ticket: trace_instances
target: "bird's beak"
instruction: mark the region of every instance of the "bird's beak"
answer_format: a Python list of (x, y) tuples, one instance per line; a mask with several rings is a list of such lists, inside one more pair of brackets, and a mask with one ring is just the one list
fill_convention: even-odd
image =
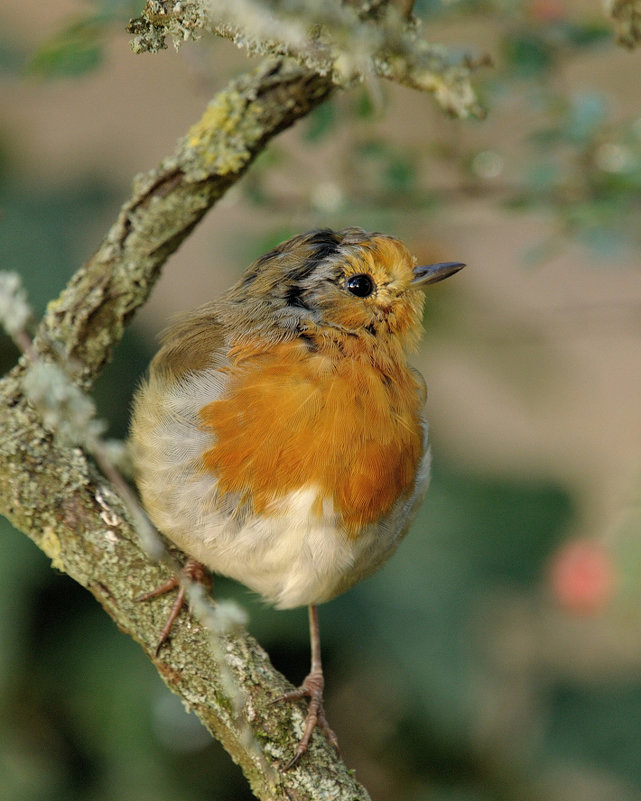
[(421, 288), (426, 286), (443, 280), (453, 275), (463, 268), (466, 264), (457, 262), (445, 262), (426, 265), (416, 266), (413, 271), (413, 278), (409, 285), (414, 288)]

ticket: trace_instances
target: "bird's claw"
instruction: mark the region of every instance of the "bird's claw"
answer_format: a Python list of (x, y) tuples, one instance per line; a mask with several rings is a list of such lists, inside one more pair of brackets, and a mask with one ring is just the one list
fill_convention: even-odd
[[(158, 587), (135, 598), (135, 602), (144, 602), (160, 596), (178, 588), (178, 593), (166, 621), (155, 649), (155, 656), (157, 657), (164, 643), (168, 640), (171, 630), (185, 603), (186, 591), (184, 586), (178, 577), (174, 576)], [(182, 569), (182, 574), (192, 581), (202, 584), (210, 590), (212, 585), (211, 576), (208, 570), (199, 561), (189, 558)]]
[(312, 672), (308, 675), (299, 688), (274, 699), (273, 703), (295, 701), (309, 696), (309, 702), (305, 721), (303, 734), (296, 748), (293, 756), (283, 768), (284, 772), (294, 767), (307, 750), (314, 729), (318, 728), (337, 751), (339, 750), (338, 739), (328, 723), (325, 714), (323, 704), (323, 698), (324, 680), (322, 674)]

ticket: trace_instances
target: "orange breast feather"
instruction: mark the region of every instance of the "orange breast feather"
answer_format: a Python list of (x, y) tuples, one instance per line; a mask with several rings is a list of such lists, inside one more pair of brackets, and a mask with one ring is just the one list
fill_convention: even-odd
[(325, 499), (330, 499), (349, 533), (356, 534), (360, 526), (374, 522), (390, 510), (399, 497), (411, 493), (422, 448), (423, 435), (420, 418), (423, 395), (412, 373), (404, 365), (395, 376), (383, 376), (375, 367), (350, 359), (334, 360), (320, 354), (309, 353), (303, 342), (278, 344), (270, 350), (239, 361), (230, 368), (230, 381), (225, 395), (201, 409), (202, 425), (216, 437), (213, 446), (204, 454), (204, 468), (214, 474), (222, 492), (239, 493), (259, 513), (274, 513), (275, 502), (293, 491), (310, 485), (319, 487), (315, 507), (320, 515)]

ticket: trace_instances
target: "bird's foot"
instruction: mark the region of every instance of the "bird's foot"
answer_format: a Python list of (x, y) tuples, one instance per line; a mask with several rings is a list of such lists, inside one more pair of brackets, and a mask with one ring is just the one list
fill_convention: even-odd
[(338, 751), (339, 747), (337, 737), (328, 724), (325, 715), (323, 704), (324, 679), (322, 671), (311, 671), (298, 689), (287, 693), (275, 699), (274, 703), (285, 701), (294, 701), (306, 697), (310, 698), (305, 720), (304, 731), (292, 758), (284, 767), (285, 771), (293, 767), (307, 750), (313, 730), (318, 727), (334, 748)]
[[(172, 628), (185, 603), (186, 590), (178, 577), (174, 576), (158, 587), (136, 598), (136, 602), (147, 601), (165, 594), (177, 588), (178, 592), (175, 600), (161, 633), (154, 653), (157, 657), (162, 646), (168, 639)], [(210, 592), (212, 585), (211, 574), (204, 565), (190, 557), (182, 568), (182, 575), (197, 583), (201, 584)]]

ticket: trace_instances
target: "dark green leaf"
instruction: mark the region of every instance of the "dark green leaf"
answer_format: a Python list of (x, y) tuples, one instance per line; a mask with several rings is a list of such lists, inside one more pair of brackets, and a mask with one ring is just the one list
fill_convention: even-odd
[(307, 117), (305, 129), (305, 140), (311, 143), (316, 142), (329, 134), (336, 127), (336, 114), (334, 105), (330, 102), (327, 102), (314, 109)]
[(35, 53), (29, 65), (29, 72), (46, 77), (68, 77), (82, 74), (93, 70), (101, 63), (103, 56), (102, 45), (97, 42), (93, 36), (89, 35), (65, 33), (60, 37), (46, 43)]
[(611, 28), (607, 25), (595, 22), (586, 22), (584, 23), (568, 23), (565, 29), (566, 36), (570, 44), (578, 48), (584, 48), (601, 44), (611, 39), (612, 35)]
[(507, 39), (505, 45), (505, 57), (509, 67), (517, 77), (533, 77), (551, 68), (555, 60), (555, 54), (554, 50), (545, 39), (535, 33), (521, 32)]

